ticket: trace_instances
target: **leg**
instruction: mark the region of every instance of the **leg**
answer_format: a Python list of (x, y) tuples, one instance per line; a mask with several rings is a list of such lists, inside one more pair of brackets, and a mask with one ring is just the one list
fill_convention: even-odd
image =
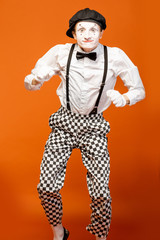
[(101, 136), (93, 133), (83, 139), (83, 146), (81, 149), (83, 162), (87, 170), (87, 184), (92, 203), (90, 206), (92, 211), (91, 218), (91, 224), (87, 226), (87, 230), (91, 233), (95, 235), (97, 240), (99, 239), (103, 240), (107, 237), (110, 226), (111, 216), (111, 200), (110, 193), (108, 185), (109, 181), (110, 167), (110, 161), (109, 154), (107, 148), (107, 140), (106, 136)]
[(62, 224), (58, 224), (58, 225), (54, 227), (52, 224), (51, 226), (53, 232), (54, 238), (54, 240), (59, 240), (60, 239), (61, 240), (63, 238), (64, 234), (64, 230)]
[(106, 240), (106, 237), (102, 238), (100, 238), (96, 236), (96, 240)]
[(54, 233), (54, 240), (61, 240), (64, 233), (62, 222), (62, 217), (63, 213), (62, 208), (62, 203), (60, 191), (63, 186), (65, 177), (66, 169), (67, 162), (72, 150), (66, 143), (65, 137), (65, 133), (62, 131), (57, 129), (57, 130), (51, 133), (45, 147), (45, 150), (42, 161), (41, 166), (40, 182), (37, 187), (41, 201), (41, 203), (45, 211), (46, 215)]

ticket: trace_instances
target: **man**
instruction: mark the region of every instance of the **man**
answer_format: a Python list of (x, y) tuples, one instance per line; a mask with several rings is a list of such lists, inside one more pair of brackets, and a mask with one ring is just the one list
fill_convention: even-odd
[[(103, 111), (107, 109), (113, 101), (116, 107), (122, 107), (127, 104), (132, 105), (141, 100), (145, 97), (145, 91), (136, 66), (131, 61), (123, 51), (118, 48), (105, 47), (99, 43), (106, 26), (105, 18), (99, 13), (93, 10), (86, 8), (77, 12), (69, 21), (69, 28), (66, 35), (76, 40), (76, 44), (70, 44), (58, 45), (50, 49), (43, 57), (39, 59), (35, 67), (30, 74), (25, 79), (25, 87), (29, 90), (36, 90), (40, 88), (44, 82), (49, 80), (54, 75), (60, 75), (61, 81), (57, 91), (61, 104), (60, 110), (50, 116), (49, 123), (52, 130), (46, 143), (41, 166), (40, 182), (37, 186), (42, 205), (53, 230), (54, 236), (54, 240), (63, 240), (67, 239), (69, 235), (69, 231), (62, 226), (62, 204), (60, 191), (64, 183), (67, 162), (69, 158), (73, 148), (80, 148), (82, 155), (82, 160), (87, 170), (87, 184), (91, 200), (91, 224), (87, 225), (87, 230), (96, 237), (96, 240), (105, 240), (109, 232), (111, 217), (111, 200), (109, 188), (110, 159), (107, 147), (107, 139), (106, 135), (110, 129), (109, 123), (103, 117)], [(123, 95), (114, 89), (117, 76), (120, 76), (129, 91)]]

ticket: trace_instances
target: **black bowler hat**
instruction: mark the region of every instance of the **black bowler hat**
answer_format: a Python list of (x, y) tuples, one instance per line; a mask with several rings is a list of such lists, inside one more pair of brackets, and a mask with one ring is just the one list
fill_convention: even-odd
[(66, 33), (66, 35), (72, 38), (73, 38), (72, 32), (76, 23), (82, 21), (91, 21), (97, 23), (101, 28), (102, 29), (104, 30), (106, 27), (106, 21), (105, 19), (101, 14), (94, 10), (90, 10), (89, 8), (84, 8), (86, 9), (83, 9), (79, 11), (74, 15), (72, 17), (69, 21), (69, 28)]

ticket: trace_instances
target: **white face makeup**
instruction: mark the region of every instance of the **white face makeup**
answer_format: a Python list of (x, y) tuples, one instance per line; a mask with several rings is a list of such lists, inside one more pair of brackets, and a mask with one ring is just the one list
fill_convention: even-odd
[(97, 47), (99, 43), (99, 39), (101, 39), (103, 34), (103, 30), (102, 32), (101, 29), (99, 25), (93, 22), (87, 22), (84, 21), (77, 23), (75, 27), (75, 31), (73, 33), (74, 39), (76, 39), (78, 44), (82, 49), (83, 51), (88, 52), (92, 51), (93, 50)]

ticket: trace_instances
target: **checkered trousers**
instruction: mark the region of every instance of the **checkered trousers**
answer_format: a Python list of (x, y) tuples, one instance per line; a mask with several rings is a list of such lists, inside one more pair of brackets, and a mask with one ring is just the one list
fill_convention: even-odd
[(64, 184), (67, 162), (74, 148), (79, 148), (81, 151), (83, 163), (87, 170), (87, 183), (88, 189), (92, 202), (90, 206), (92, 211), (91, 218), (91, 224), (88, 225), (86, 229), (91, 233), (101, 238), (107, 236), (110, 225), (111, 215), (111, 199), (108, 185), (109, 181), (110, 167), (110, 159), (107, 147), (107, 139), (106, 135), (110, 130), (109, 123), (104, 119), (102, 114), (82, 115), (72, 112), (62, 107), (58, 111), (50, 116), (49, 120), (49, 124), (52, 130), (46, 143), (41, 166), (40, 182), (37, 187), (43, 208), (50, 223), (55, 226), (61, 223), (63, 211), (62, 210), (62, 203), (60, 191)]

